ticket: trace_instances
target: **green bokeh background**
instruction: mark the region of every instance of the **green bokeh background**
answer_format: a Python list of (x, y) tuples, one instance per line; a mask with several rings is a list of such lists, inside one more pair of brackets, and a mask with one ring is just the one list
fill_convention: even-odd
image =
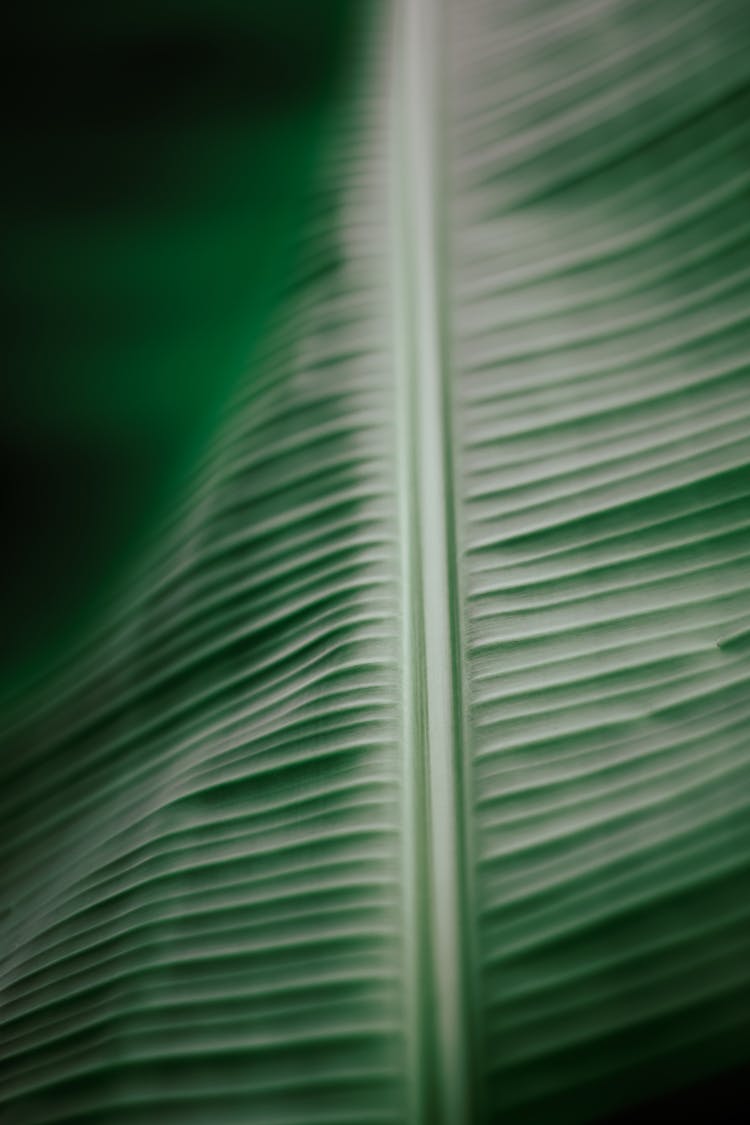
[(3, 40), (5, 171), (1, 181), (5, 363), (0, 414), (0, 470), (2, 474), (3, 581), (0, 587), (0, 687), (12, 691), (43, 672), (87, 624), (132, 564), (210, 435), (217, 414), (252, 355), (253, 348), (292, 268), (310, 182), (344, 75), (345, 44), (356, 29), (358, 4), (345, 0), (156, 0), (152, 3), (32, 5), (7, 17)]

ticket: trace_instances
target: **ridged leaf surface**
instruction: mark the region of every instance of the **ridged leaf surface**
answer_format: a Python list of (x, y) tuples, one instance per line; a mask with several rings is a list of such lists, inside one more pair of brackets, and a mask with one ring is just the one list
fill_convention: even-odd
[(2, 934), (1, 1120), (20, 1125), (70, 1122), (353, 1123), (583, 1122), (748, 1061), (750, 1024), (750, 372), (749, 23), (738, 3), (410, 0), (378, 10), (365, 38), (360, 78), (325, 155), (299, 271), (247, 379), (160, 542), (84, 648), (40, 691), (7, 716), (0, 770)]

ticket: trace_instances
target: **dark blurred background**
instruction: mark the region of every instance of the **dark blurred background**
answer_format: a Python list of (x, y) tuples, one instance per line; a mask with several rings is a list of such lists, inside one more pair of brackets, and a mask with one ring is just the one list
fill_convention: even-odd
[(334, 107), (348, 39), (356, 25), (355, 0), (118, 0), (102, 4), (30, 4), (5, 13), (2, 31), (3, 171), (0, 188), (3, 258), (0, 273), (4, 360), (0, 412), (2, 579), (0, 583), (0, 690), (12, 690), (40, 673), (92, 616), (138, 552), (208, 438), (217, 412), (251, 357), (253, 345), (288, 276), (315, 160)]

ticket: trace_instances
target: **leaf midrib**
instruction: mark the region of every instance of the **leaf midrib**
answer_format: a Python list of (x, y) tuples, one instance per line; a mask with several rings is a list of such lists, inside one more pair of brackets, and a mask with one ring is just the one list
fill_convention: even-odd
[(441, 240), (441, 191), (438, 92), (441, 41), (440, 6), (435, 0), (406, 0), (395, 19), (392, 112), (394, 180), (393, 249), (402, 540), (404, 703), (404, 835), (408, 867), (404, 880), (407, 915), (407, 979), (411, 980), (410, 1021), (412, 1092), (409, 1120), (432, 1125), (460, 1125), (471, 1117), (469, 986), (466, 838), (463, 677), (457, 569), (449, 377), (446, 341), (445, 250)]

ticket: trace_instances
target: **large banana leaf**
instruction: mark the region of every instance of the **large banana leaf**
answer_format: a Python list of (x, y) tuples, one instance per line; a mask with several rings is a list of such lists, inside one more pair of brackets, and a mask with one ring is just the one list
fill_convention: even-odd
[(7, 1122), (353, 1123), (586, 1122), (691, 1081), (740, 1067), (750, 1058), (750, 667), (750, 284), (748, 22), (739, 3), (618, 0), (407, 0), (379, 9), (364, 41), (361, 88), (345, 107), (321, 175), (301, 266), (260, 355), (159, 545), (85, 647), (6, 720), (2, 774), (2, 1121)]

